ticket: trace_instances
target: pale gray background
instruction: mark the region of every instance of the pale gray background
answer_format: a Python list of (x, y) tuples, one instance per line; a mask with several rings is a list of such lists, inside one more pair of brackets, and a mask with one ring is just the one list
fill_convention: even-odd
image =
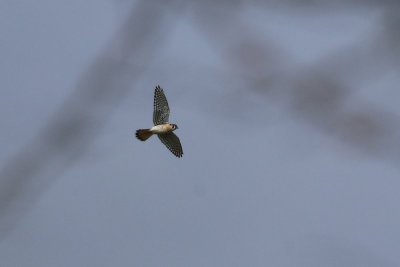
[[(77, 1), (32, 0), (10, 1), (0, 2), (0, 146), (0, 266), (357, 266), (400, 266), (400, 152), (400, 92), (399, 88), (400, 52), (400, 6), (397, 1), (142, 1), (103, 0)], [(152, 126), (153, 89), (158, 83), (164, 88), (171, 108), (171, 122), (177, 123), (185, 155), (178, 160), (154, 137), (144, 144), (133, 137), (135, 129)]]

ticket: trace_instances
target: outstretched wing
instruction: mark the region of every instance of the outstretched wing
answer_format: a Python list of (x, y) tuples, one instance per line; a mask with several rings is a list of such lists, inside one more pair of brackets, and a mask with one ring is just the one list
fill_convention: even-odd
[(163, 89), (159, 86), (158, 85), (155, 89), (154, 98), (154, 102), (153, 121), (154, 125), (158, 125), (166, 123), (168, 123), (169, 119), (169, 115), (170, 111), (167, 100), (164, 94)]
[(183, 154), (183, 151), (179, 138), (172, 132), (165, 134), (158, 134), (158, 136), (161, 141), (175, 156), (180, 158)]

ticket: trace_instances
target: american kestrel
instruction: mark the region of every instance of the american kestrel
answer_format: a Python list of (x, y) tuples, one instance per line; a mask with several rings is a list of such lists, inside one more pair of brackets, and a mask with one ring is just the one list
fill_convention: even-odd
[(154, 127), (147, 129), (140, 129), (136, 131), (136, 136), (140, 141), (145, 141), (149, 138), (154, 134), (156, 134), (164, 145), (177, 157), (182, 157), (183, 153), (182, 147), (179, 138), (172, 132), (178, 128), (177, 124), (169, 124), (169, 117), (170, 111), (167, 100), (164, 94), (163, 90), (160, 86), (156, 86), (154, 96), (154, 104), (153, 119)]

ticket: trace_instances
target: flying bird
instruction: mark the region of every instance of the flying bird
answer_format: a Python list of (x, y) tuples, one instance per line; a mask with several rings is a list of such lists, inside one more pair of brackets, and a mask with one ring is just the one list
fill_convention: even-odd
[(154, 134), (156, 134), (163, 144), (178, 158), (182, 157), (183, 153), (182, 147), (179, 138), (172, 132), (177, 129), (178, 129), (178, 125), (169, 123), (169, 117), (170, 111), (168, 103), (163, 90), (160, 86), (156, 86), (154, 96), (154, 104), (153, 119), (154, 127), (147, 129), (140, 129), (136, 131), (136, 136), (140, 141), (145, 141), (149, 138)]

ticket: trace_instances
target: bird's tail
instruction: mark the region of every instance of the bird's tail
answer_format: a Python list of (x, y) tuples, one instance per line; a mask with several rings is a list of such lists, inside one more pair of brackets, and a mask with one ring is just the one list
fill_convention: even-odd
[(153, 135), (153, 133), (149, 130), (151, 129), (140, 129), (136, 131), (136, 136), (139, 140), (144, 141), (145, 141)]

